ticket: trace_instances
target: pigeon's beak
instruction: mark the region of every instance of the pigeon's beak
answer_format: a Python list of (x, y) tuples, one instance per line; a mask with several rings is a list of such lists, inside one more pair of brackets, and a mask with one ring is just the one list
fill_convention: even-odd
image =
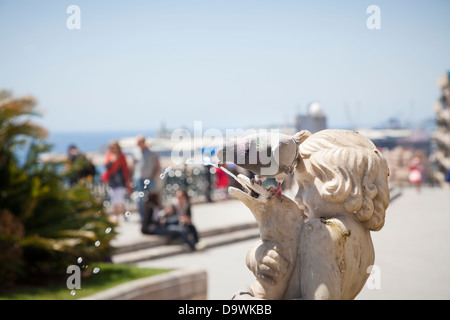
[(254, 182), (247, 177), (239, 173), (238, 178), (238, 182), (244, 187), (245, 192), (237, 188), (229, 187), (228, 192), (234, 197), (241, 201), (248, 206), (251, 206), (255, 201), (259, 201), (269, 199), (273, 196), (272, 192), (264, 187)]

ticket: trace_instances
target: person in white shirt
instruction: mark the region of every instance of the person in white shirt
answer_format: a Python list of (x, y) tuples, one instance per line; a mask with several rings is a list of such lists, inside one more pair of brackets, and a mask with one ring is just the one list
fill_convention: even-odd
[(138, 147), (133, 154), (133, 176), (135, 184), (135, 189), (138, 193), (138, 206), (141, 219), (144, 217), (143, 204), (147, 196), (149, 191), (157, 191), (156, 178), (160, 170), (160, 165), (158, 155), (147, 146), (144, 135), (138, 135), (136, 138), (137, 145)]

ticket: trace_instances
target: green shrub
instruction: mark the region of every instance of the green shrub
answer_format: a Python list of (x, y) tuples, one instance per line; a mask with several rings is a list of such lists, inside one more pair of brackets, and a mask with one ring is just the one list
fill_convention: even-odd
[[(56, 164), (39, 162), (39, 155), (43, 152), (50, 150), (50, 146), (45, 143), (46, 130), (32, 122), (29, 118), (36, 115), (35, 108), (35, 100), (31, 97), (14, 99), (9, 92), (0, 91), (0, 262), (0, 289), (11, 286), (18, 281), (30, 283), (65, 274), (68, 265), (76, 264), (79, 256), (86, 263), (105, 260), (111, 253), (110, 241), (114, 236), (113, 226), (108, 220), (99, 201), (94, 198), (88, 188), (81, 183), (67, 189)], [(17, 154), (21, 150), (25, 155), (23, 161), (19, 161)]]

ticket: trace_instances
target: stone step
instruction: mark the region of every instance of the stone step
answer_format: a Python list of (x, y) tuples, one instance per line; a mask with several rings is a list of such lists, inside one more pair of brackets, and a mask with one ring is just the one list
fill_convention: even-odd
[[(159, 235), (146, 235), (143, 239), (130, 244), (115, 247), (115, 254), (117, 255), (140, 250), (153, 248), (161, 246), (166, 246), (170, 244), (171, 240), (167, 237)], [(258, 227), (256, 222), (252, 222), (250, 223), (243, 223), (235, 225), (229, 225), (221, 227), (213, 228), (207, 230), (199, 231), (199, 235), (200, 239), (211, 237), (236, 231), (249, 229)]]
[[(166, 245), (166, 244), (143, 249), (125, 252), (114, 255), (112, 258), (113, 263), (135, 263), (179, 254), (192, 252), (187, 244)], [(212, 235), (205, 237), (201, 237), (200, 241), (197, 247), (201, 247), (201, 249), (205, 249), (254, 238), (259, 238), (259, 229), (256, 227), (252, 227), (246, 229), (236, 230), (224, 233)]]

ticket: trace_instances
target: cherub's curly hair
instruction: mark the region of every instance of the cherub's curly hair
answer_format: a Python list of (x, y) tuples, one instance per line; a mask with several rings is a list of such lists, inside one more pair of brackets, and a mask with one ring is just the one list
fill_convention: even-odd
[(385, 218), (385, 211), (389, 204), (389, 190), (388, 183), (389, 169), (386, 160), (370, 140), (357, 132), (345, 130), (331, 130), (324, 130), (307, 137), (299, 146), (300, 161), (308, 158), (318, 178), (324, 183), (323, 189), (319, 191), (324, 200), (333, 203), (343, 203), (347, 212), (354, 215), (355, 219), (361, 222), (364, 227), (376, 232), (383, 227)]

